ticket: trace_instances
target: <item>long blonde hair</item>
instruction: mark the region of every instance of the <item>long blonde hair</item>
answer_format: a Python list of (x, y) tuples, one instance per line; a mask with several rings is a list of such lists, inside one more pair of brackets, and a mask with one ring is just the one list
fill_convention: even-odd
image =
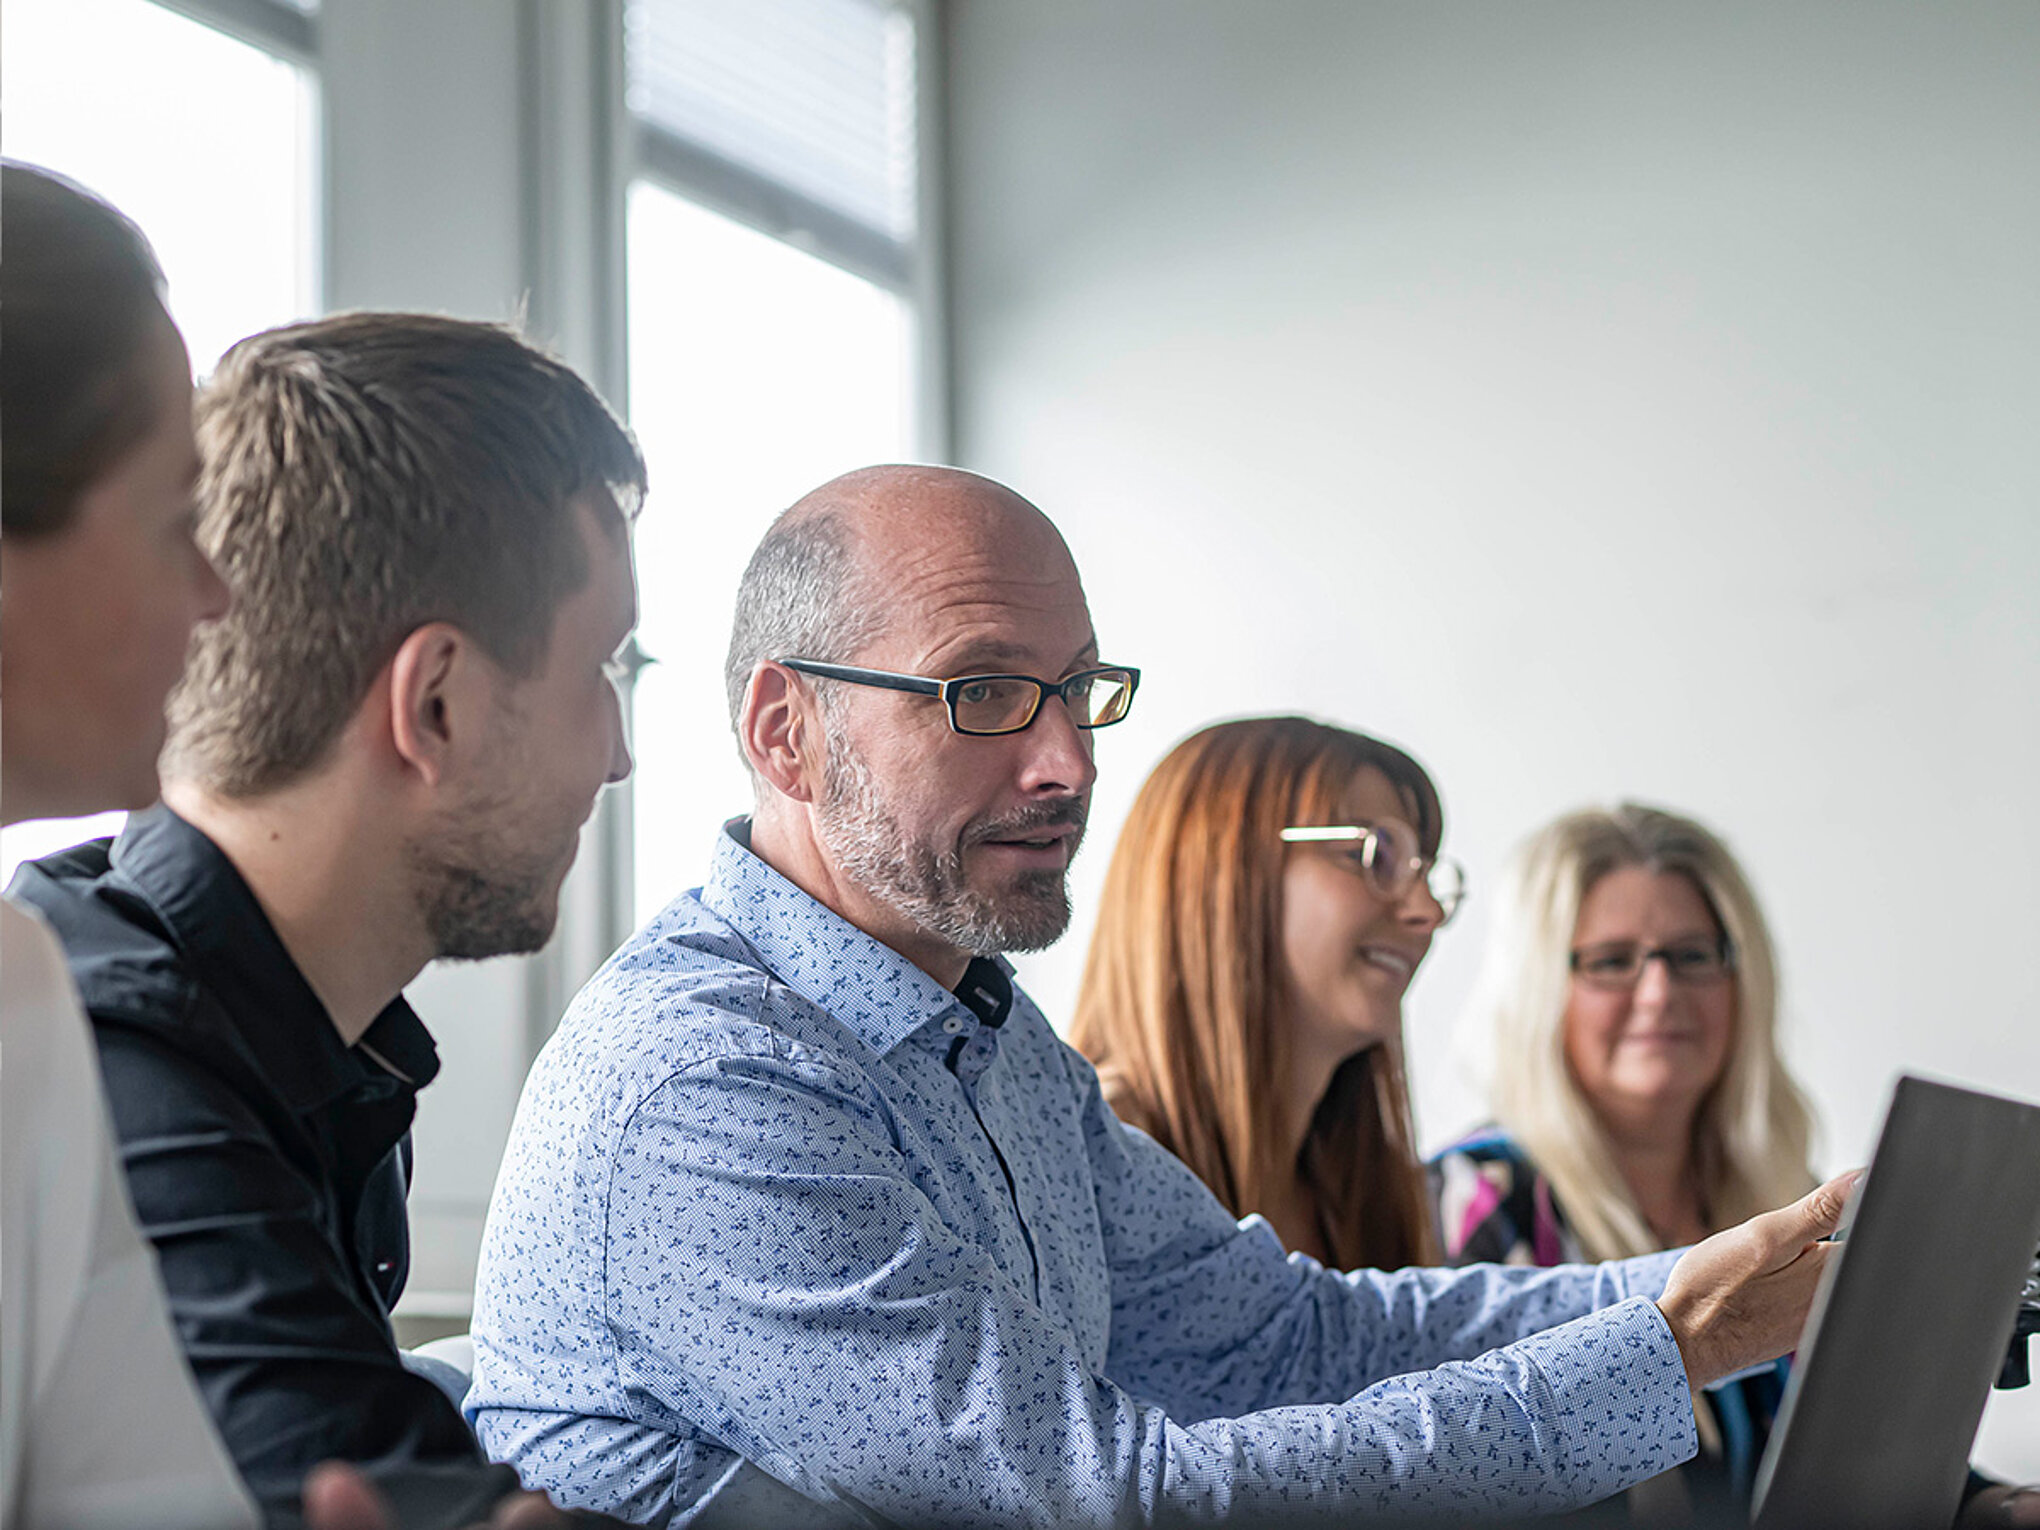
[(1702, 892), (1733, 948), (1737, 1003), (1732, 1044), (1722, 1076), (1702, 1100), (1695, 1123), (1694, 1162), (1709, 1230), (1718, 1230), (1803, 1194), (1814, 1182), (1809, 1162), (1812, 1117), (1808, 1102), (1780, 1059), (1776, 1039), (1777, 963), (1766, 921), (1746, 878), (1727, 846), (1702, 824), (1668, 811), (1626, 802), (1612, 809), (1585, 809), (1557, 819), (1524, 844), (1503, 876), (1469, 1018), (1492, 1036), (1493, 1113), (1547, 1178), (1585, 1255), (1598, 1260), (1650, 1252), (1660, 1247), (1619, 1170), (1614, 1150), (1574, 1079), (1564, 1051), (1564, 1019), (1571, 981), (1570, 951), (1581, 903), (1592, 886), (1610, 872), (1631, 865), (1686, 876)]
[(1070, 1041), (1097, 1065), (1114, 1110), (1183, 1159), (1237, 1216), (1263, 1208), (1274, 1190), (1300, 1176), (1317, 1199), (1325, 1247), (1342, 1268), (1437, 1262), (1436, 1240), (1412, 1125), (1398, 1037), (1347, 1059), (1318, 1104), (1299, 1158), (1286, 1162), (1271, 1104), (1285, 1068), (1290, 1028), (1281, 928), (1282, 828), (1327, 821), (1356, 773), (1370, 767), (1385, 774), (1405, 799), (1427, 855), (1437, 852), (1443, 817), (1430, 779), (1409, 755), (1377, 740), (1294, 716), (1219, 723), (1176, 745), (1143, 785), (1115, 848), (1070, 1030)]

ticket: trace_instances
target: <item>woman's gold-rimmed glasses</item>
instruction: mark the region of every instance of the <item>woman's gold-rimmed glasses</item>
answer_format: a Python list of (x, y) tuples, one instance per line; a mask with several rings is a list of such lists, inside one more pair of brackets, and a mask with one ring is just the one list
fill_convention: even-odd
[(1423, 855), (1420, 838), (1413, 827), (1391, 818), (1369, 824), (1294, 826), (1281, 830), (1281, 840), (1292, 843), (1321, 843), (1336, 847), (1347, 864), (1366, 878), (1381, 897), (1392, 902), (1400, 901), (1420, 880), (1442, 912), (1441, 924), (1449, 922), (1465, 899), (1468, 884), (1463, 866), (1453, 857)]

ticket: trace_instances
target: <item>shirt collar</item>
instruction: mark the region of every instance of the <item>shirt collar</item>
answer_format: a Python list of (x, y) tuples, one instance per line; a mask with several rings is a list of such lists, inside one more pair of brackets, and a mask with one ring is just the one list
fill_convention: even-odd
[(960, 1002), (977, 1017), (981, 1024), (994, 1029), (1002, 1027), (1013, 1006), (1014, 990), (1011, 970), (997, 959), (979, 956), (972, 958), (955, 991)]
[[(815, 1004), (881, 1054), (889, 1052), (926, 1025), (962, 1007), (960, 999), (908, 959), (833, 912), (749, 850), (750, 819), (738, 817), (723, 826), (700, 901), (731, 924), (750, 944), (772, 975)], [(1010, 993), (1011, 966), (1001, 956), (988, 963), (1007, 979)]]
[(214, 991), (228, 1020), (296, 1110), (314, 1109), (361, 1085), (366, 1068), (376, 1077), (392, 1075), (413, 1090), (424, 1087), (438, 1072), (439, 1060), (429, 1033), (401, 995), (383, 1009), (361, 1039), (363, 1056), (348, 1050), (324, 1007), (294, 963), (247, 883), (225, 854), (201, 831), (161, 805), (133, 815), (111, 851), (114, 870), (147, 899), (204, 986)]

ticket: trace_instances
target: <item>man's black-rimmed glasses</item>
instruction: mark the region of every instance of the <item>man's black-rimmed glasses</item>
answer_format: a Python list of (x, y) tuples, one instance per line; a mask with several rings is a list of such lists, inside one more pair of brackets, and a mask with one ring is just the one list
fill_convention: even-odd
[(1017, 733), (1031, 726), (1047, 696), (1060, 696), (1078, 728), (1089, 729), (1115, 724), (1126, 716), (1139, 681), (1139, 670), (1115, 665), (1088, 669), (1056, 682), (1018, 674), (981, 674), (942, 679), (875, 670), (799, 658), (786, 658), (775, 661), (797, 672), (851, 683), (937, 697), (945, 703), (952, 731), (962, 735), (987, 736)]

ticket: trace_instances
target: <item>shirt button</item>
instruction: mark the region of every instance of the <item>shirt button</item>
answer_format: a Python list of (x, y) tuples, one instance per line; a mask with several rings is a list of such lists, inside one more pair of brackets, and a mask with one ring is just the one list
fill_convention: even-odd
[(960, 1017), (952, 1016), (943, 1021), (943, 1029), (947, 1034), (954, 1035), (963, 1031), (966, 1023)]

